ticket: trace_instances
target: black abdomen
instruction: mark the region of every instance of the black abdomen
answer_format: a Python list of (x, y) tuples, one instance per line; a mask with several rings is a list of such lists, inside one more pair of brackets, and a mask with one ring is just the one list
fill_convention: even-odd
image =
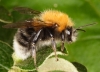
[(18, 43), (23, 46), (27, 48), (29, 44), (29, 40), (32, 34), (36, 35), (34, 34), (36, 34), (33, 28), (24, 28), (22, 29), (18, 29), (18, 30), (15, 36), (16, 36)]

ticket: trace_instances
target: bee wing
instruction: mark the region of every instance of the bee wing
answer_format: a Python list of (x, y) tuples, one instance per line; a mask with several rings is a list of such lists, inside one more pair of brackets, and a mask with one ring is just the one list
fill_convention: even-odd
[(27, 20), (14, 23), (7, 24), (2, 27), (4, 28), (23, 28), (32, 27), (32, 24), (33, 20), (31, 19), (29, 20)]
[[(40, 28), (49, 26), (50, 24), (51, 27), (52, 23), (46, 23), (43, 21), (39, 20), (35, 19), (37, 20), (30, 19), (28, 20), (22, 21), (14, 23), (7, 24), (2, 27), (5, 28)], [(48, 24), (49, 24), (49, 25), (48, 25)]]
[(35, 15), (42, 13), (39, 11), (34, 10), (29, 8), (23, 7), (15, 7), (14, 10), (24, 14)]

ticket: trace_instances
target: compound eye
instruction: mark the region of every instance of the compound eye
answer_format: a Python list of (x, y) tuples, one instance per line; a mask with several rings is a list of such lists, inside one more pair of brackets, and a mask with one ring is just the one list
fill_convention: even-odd
[(68, 42), (72, 42), (72, 28), (67, 29), (65, 31), (66, 39)]

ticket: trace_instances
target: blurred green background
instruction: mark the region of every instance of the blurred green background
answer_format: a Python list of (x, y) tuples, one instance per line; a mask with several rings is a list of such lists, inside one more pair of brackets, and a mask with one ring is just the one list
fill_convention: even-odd
[[(77, 41), (71, 44), (68, 44), (67, 46), (69, 53), (68, 57), (67, 57), (69, 61), (75, 61), (80, 63), (84, 65), (85, 65), (88, 70), (88, 72), (99, 72), (100, 66), (99, 68), (100, 62), (100, 58), (99, 54), (100, 50), (100, 23), (99, 25), (100, 21), (100, 0), (0, 0), (0, 6), (2, 6), (6, 8), (5, 12), (6, 10), (10, 10), (8, 11), (11, 12), (13, 7), (19, 6), (33, 8), (31, 9), (42, 11), (46, 9), (54, 9), (59, 10), (68, 14), (72, 19), (75, 24), (75, 27), (78, 27), (83, 25), (92, 23), (97, 22), (98, 24), (88, 27), (84, 28), (86, 31), (87, 32), (79, 32), (78, 38)], [(13, 37), (16, 30), (14, 29), (5, 29), (1, 27), (6, 24), (1, 22), (0, 23), (0, 40), (6, 42), (11, 45), (12, 45)], [(5, 13), (4, 15), (2, 11), (0, 8), (1, 13), (0, 11), (0, 20), (9, 21), (7, 22), (12, 21), (11, 18), (13, 18), (14, 20), (18, 18), (18, 19), (19, 21), (19, 18), (20, 17), (20, 19), (22, 19), (20, 16), (19, 17), (16, 16), (18, 15), (14, 14), (14, 16), (10, 17), (11, 16), (7, 14), (9, 16), (10, 18), (6, 18), (6, 14)]]

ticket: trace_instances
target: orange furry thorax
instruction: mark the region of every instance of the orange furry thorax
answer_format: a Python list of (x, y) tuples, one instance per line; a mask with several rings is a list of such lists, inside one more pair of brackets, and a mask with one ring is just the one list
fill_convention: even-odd
[(56, 23), (58, 25), (57, 30), (60, 32), (64, 30), (64, 29), (68, 27), (72, 27), (73, 25), (72, 21), (71, 20), (68, 16), (68, 15), (59, 11), (55, 10), (47, 10), (41, 13), (39, 18), (41, 18), (39, 19), (45, 22), (45, 23), (49, 23), (45, 26), (52, 26)]

